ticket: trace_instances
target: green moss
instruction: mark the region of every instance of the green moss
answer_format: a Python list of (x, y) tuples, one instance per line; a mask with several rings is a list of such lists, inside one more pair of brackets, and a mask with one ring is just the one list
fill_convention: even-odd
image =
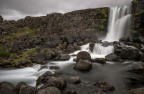
[(57, 46), (57, 50), (58, 49), (62, 50), (65, 49), (68, 43), (66, 42), (62, 43), (64, 44), (60, 44)]
[(32, 64), (32, 61), (27, 58), (23, 57), (19, 57), (19, 58), (13, 60), (12, 62), (13, 66), (20, 67), (21, 65), (28, 66)]
[(27, 35), (31, 36), (35, 35), (34, 30), (29, 28), (30, 27), (25, 27), (20, 30), (13, 33), (11, 33), (8, 35), (2, 36), (0, 39), (1, 40), (9, 41), (9, 42), (13, 41), (18, 38), (22, 36)]
[(0, 46), (0, 57), (10, 57), (11, 54), (10, 53), (8, 50)]
[(29, 49), (22, 53), (23, 58), (24, 57), (27, 57), (35, 55), (37, 52), (36, 48), (32, 48), (30, 49)]

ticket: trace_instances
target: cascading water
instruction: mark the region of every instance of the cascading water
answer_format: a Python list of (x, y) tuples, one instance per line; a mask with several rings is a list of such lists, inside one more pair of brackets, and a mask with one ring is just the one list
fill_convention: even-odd
[[(128, 30), (130, 25), (131, 11), (130, 6), (128, 5), (121, 7), (114, 7), (110, 8), (109, 22), (108, 31), (108, 32), (106, 36), (102, 41), (104, 42), (105, 41), (112, 42), (117, 41), (126, 34)], [(104, 47), (100, 44), (95, 44), (94, 53), (101, 55), (107, 55), (113, 52), (114, 48), (115, 47), (111, 46)]]
[(109, 24), (108, 31), (106, 38), (105, 37), (104, 41), (114, 42), (112, 41), (117, 41), (122, 37), (125, 35), (128, 30), (130, 25), (130, 20), (131, 14), (130, 14), (131, 12), (130, 7), (128, 4), (127, 6), (119, 7), (114, 7), (110, 8)]

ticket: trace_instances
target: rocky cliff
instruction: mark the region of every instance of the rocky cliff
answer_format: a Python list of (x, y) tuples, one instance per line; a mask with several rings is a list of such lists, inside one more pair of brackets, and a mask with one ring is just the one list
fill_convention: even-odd
[(79, 10), (71, 12), (65, 14), (57, 13), (48, 14), (47, 16), (37, 17), (30, 17), (28, 16), (23, 19), (21, 19), (17, 21), (7, 21), (2, 18), (2, 16), (0, 16), (0, 57), (1, 61), (0, 62), (0, 66), (5, 67), (23, 67), (32, 65), (32, 62), (37, 63), (45, 63), (50, 60), (57, 59), (58, 59), (59, 54), (66, 53), (70, 53), (74, 51), (79, 49), (79, 46), (85, 43), (92, 42), (98, 42), (97, 37), (99, 33), (105, 33), (107, 30), (108, 20), (109, 8), (100, 8), (96, 9), (91, 9)]
[(135, 33), (133, 34), (136, 34), (136, 37), (140, 36), (138, 35), (143, 35), (144, 37), (144, 0), (133, 0), (132, 4), (132, 8), (133, 20), (133, 29)]

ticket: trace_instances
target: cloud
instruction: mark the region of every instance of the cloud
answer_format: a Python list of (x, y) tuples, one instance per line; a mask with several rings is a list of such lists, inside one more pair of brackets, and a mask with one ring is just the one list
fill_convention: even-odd
[(45, 15), (49, 13), (56, 12), (61, 12), (63, 13), (75, 10), (90, 8), (105, 7), (120, 6), (125, 4), (129, 4), (132, 0), (0, 0), (0, 13), (5, 19), (9, 19), (9, 20), (13, 19), (17, 19), (22, 18), (28, 15), (31, 16), (41, 15)]

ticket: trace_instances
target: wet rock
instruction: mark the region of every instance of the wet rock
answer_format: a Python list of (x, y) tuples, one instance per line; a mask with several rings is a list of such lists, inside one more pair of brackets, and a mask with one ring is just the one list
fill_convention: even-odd
[(92, 59), (92, 62), (103, 64), (106, 64), (106, 59), (104, 58), (95, 58), (97, 59)]
[(20, 88), (19, 94), (37, 94), (37, 88), (26, 85), (22, 85)]
[(42, 64), (42, 63), (45, 59), (45, 54), (44, 53), (40, 53), (38, 54), (34, 55), (36, 56), (31, 57), (31, 60), (35, 63)]
[(38, 86), (38, 85), (47, 83), (47, 82), (50, 78), (54, 76), (54, 74), (52, 72), (48, 71), (46, 72), (41, 76), (37, 79), (37, 83), (36, 86)]
[(138, 88), (136, 89), (132, 89), (130, 92), (130, 94), (144, 94), (144, 88)]
[(62, 90), (66, 87), (67, 83), (66, 82), (63, 78), (59, 77), (52, 77), (40, 88), (43, 89), (47, 87), (56, 87), (60, 89), (61, 90)]
[(20, 89), (22, 85), (27, 85), (25, 82), (21, 82), (19, 83), (15, 86), (15, 90), (18, 94), (20, 91)]
[(90, 71), (92, 68), (92, 62), (91, 62), (87, 60), (81, 60), (81, 59), (75, 64), (74, 69), (80, 71)]
[(129, 42), (130, 40), (131, 39), (127, 37), (123, 37), (118, 40), (121, 42)]
[(70, 59), (70, 55), (66, 54), (61, 54), (58, 56), (58, 60), (62, 60), (63, 61), (64, 60), (65, 61)]
[(88, 60), (91, 61), (91, 56), (88, 52), (84, 51), (82, 51), (78, 53), (77, 56), (77, 61), (81, 60), (80, 59), (84, 60)]
[(49, 69), (54, 70), (56, 70), (61, 69), (57, 66), (49, 66)]
[(81, 82), (81, 80), (79, 76), (73, 76), (69, 78), (69, 83), (76, 84), (82, 83)]
[(101, 45), (105, 47), (106, 47), (112, 44), (112, 43), (105, 41), (106, 42), (102, 42)]
[(112, 53), (113, 54), (110, 54), (106, 56), (105, 57), (106, 60), (109, 61), (113, 61), (114, 62), (119, 60), (117, 59), (119, 59), (117, 55)]
[(90, 43), (89, 46), (90, 51), (93, 52), (95, 45), (95, 43)]
[(1, 83), (0, 84), (0, 94), (16, 94), (14, 90), (14, 85), (10, 84), (12, 83), (7, 82), (3, 82)]
[(134, 42), (139, 43), (144, 43), (144, 37), (143, 36), (139, 36), (139, 37), (133, 39)]
[(136, 49), (130, 48), (132, 47), (126, 47), (128, 48), (123, 48), (120, 54), (120, 57), (123, 59), (128, 59), (135, 60), (139, 60), (139, 51)]
[(61, 92), (58, 88), (54, 87), (48, 87), (39, 91), (38, 92), (37, 94), (61, 94)]
[(72, 45), (68, 45), (66, 49), (66, 52), (71, 53), (75, 51), (75, 47)]
[(114, 91), (115, 89), (115, 87), (105, 82), (96, 82), (96, 84), (94, 84), (95, 86), (105, 91)]

